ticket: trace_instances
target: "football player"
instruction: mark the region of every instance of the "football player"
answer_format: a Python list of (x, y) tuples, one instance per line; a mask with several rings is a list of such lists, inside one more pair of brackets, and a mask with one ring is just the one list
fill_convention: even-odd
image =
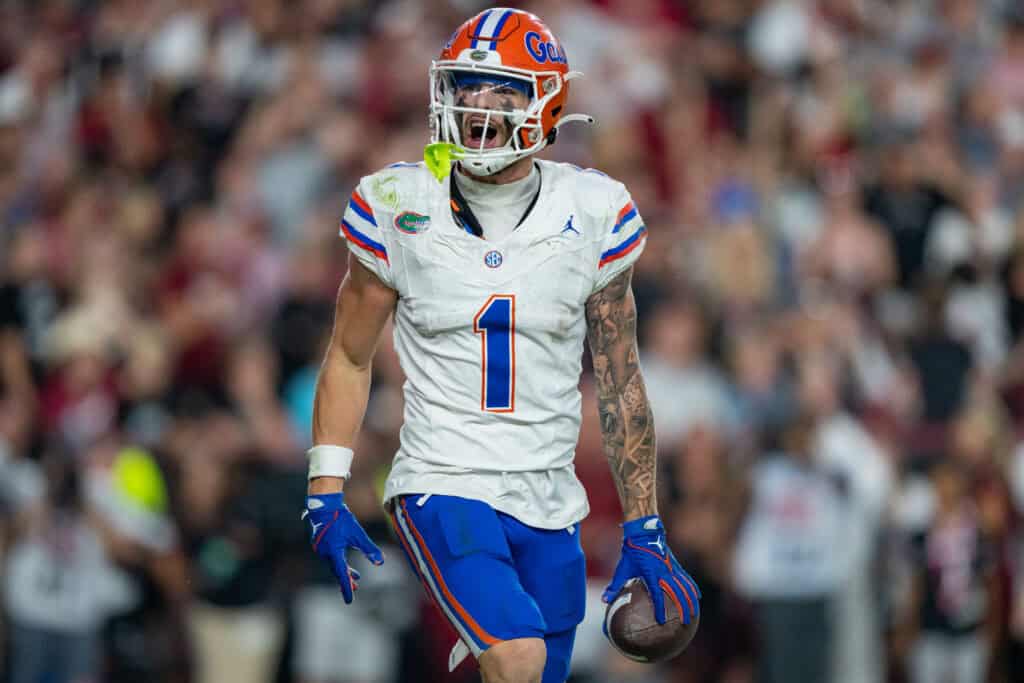
[(584, 338), (592, 351), (605, 449), (624, 511), (622, 558), (604, 596), (610, 601), (628, 579), (639, 577), (648, 587), (660, 623), (669, 600), (687, 622), (699, 613), (699, 589), (671, 554), (656, 507), (654, 424), (638, 362), (631, 270), (645, 243), (646, 228), (624, 185), (597, 171), (533, 158), (554, 141), (561, 124), (591, 117), (564, 112), (572, 72), (561, 44), (535, 15), (513, 9), (491, 8), (468, 20), (454, 32), (430, 68), (432, 140), (421, 163), (398, 163), (362, 179), (349, 200), (339, 231), (349, 245), (349, 271), (339, 289), (333, 333), (317, 383), (306, 512), (313, 549), (329, 562), (349, 603), (358, 578), (344, 560), (347, 547), (358, 547), (376, 564), (384, 560), (345, 505), (343, 488), (368, 398), (373, 354), (389, 316), (394, 315), (394, 344), (406, 376), (404, 422), (384, 496), (395, 530), (416, 575), (460, 636), (448, 664), (453, 668), (468, 652), (477, 657), (485, 682), (549, 683), (566, 681), (576, 628), (585, 613), (585, 564), (577, 526), (588, 513), (587, 497), (572, 467), (581, 417), (578, 386)]

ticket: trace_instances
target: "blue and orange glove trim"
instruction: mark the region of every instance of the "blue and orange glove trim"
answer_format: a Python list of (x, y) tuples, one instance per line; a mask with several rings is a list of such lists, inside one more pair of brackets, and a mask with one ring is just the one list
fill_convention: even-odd
[(383, 553), (369, 538), (344, 502), (344, 493), (308, 495), (302, 519), (306, 521), (310, 534), (310, 543), (315, 553), (327, 561), (340, 586), (345, 604), (351, 603), (360, 578), (359, 573), (347, 565), (346, 554), (349, 547), (358, 548), (375, 566), (383, 563)]
[(628, 580), (638, 578), (644, 582), (654, 606), (655, 618), (660, 625), (666, 621), (664, 599), (666, 593), (674, 603), (683, 622), (688, 623), (699, 614), (701, 593), (696, 583), (680, 565), (669, 548), (663, 524), (657, 514), (623, 523), (622, 553), (611, 582), (604, 591), (602, 598), (607, 604), (613, 600)]

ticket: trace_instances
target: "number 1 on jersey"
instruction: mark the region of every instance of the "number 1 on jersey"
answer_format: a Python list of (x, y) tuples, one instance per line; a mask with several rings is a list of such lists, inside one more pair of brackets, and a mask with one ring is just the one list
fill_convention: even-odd
[(495, 294), (490, 297), (474, 318), (474, 333), (482, 335), (482, 380), (481, 409), (490, 412), (512, 412), (514, 408), (515, 380), (515, 295)]

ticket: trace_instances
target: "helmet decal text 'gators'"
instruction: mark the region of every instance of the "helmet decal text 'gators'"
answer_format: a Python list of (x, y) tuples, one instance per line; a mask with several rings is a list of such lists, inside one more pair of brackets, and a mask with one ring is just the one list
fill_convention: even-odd
[(545, 41), (540, 34), (534, 31), (529, 31), (524, 37), (526, 48), (528, 52), (538, 63), (543, 64), (547, 62), (567, 64), (567, 59), (562, 48), (552, 41)]
[[(445, 166), (458, 161), (468, 173), (481, 176), (493, 175), (519, 160), (536, 153), (554, 142), (558, 127), (569, 121), (594, 121), (590, 116), (565, 113), (570, 80), (582, 74), (570, 71), (567, 53), (551, 31), (537, 16), (522, 10), (507, 8), (492, 8), (483, 11), (462, 24), (446, 42), (437, 60), (432, 62), (430, 70), (430, 111), (431, 143), (424, 158), (439, 181), (447, 175)], [(438, 154), (439, 144), (448, 145), (446, 154)]]

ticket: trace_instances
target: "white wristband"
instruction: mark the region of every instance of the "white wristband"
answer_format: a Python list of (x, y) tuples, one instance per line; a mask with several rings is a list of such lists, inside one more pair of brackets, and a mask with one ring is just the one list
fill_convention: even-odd
[(325, 476), (349, 478), (351, 465), (354, 455), (353, 450), (346, 447), (331, 445), (317, 445), (307, 450), (308, 464), (308, 479)]

